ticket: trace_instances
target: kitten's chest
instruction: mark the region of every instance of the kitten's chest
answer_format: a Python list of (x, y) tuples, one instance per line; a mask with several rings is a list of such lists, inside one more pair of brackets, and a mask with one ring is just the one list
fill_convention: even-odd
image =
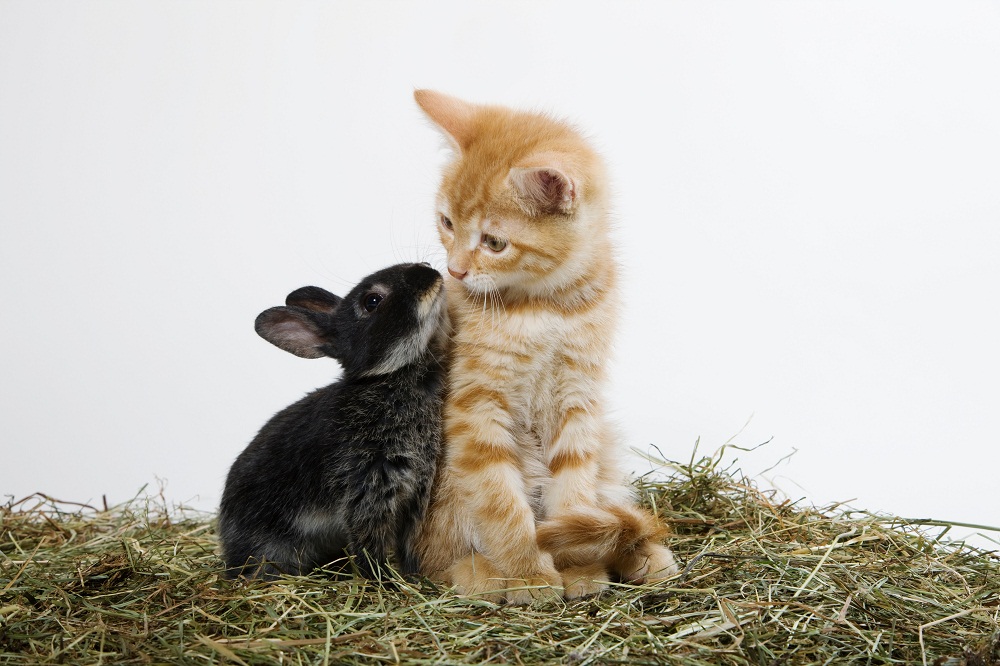
[(521, 310), (509, 313), (505, 312), (499, 322), (499, 329), (509, 340), (512, 345), (521, 345), (528, 349), (534, 349), (543, 354), (557, 350), (566, 343), (566, 339), (576, 330), (573, 322), (552, 312), (545, 310)]
[(575, 321), (546, 310), (509, 309), (507, 311), (474, 311), (461, 330), (466, 351), (475, 358), (476, 376), (490, 378), (490, 384), (504, 392), (519, 428), (544, 431), (558, 409), (559, 396), (573, 390), (575, 374), (567, 359), (575, 356), (581, 340), (592, 333)]
[(544, 310), (492, 311), (472, 312), (465, 324), (462, 336), (466, 342), (480, 347), (494, 349), (499, 353), (495, 361), (516, 366), (522, 370), (531, 370), (533, 374), (553, 367), (561, 351), (577, 331), (573, 323), (555, 314)]

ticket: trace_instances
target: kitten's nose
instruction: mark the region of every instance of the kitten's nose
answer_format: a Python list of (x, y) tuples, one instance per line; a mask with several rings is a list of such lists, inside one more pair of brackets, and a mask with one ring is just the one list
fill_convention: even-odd
[(461, 272), (456, 271), (449, 267), (448, 270), (450, 274), (458, 280), (462, 280), (467, 275), (467, 271)]

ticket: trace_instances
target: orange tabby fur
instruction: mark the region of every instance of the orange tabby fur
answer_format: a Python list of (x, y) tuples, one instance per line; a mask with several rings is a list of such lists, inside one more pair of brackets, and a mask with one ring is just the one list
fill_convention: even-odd
[(653, 516), (637, 506), (620, 463), (619, 441), (606, 422), (601, 394), (618, 309), (617, 272), (609, 231), (606, 181), (601, 160), (572, 127), (543, 115), (470, 104), (433, 91), (416, 91), (416, 102), (452, 141), (456, 158), (446, 167), (438, 198), (440, 236), (448, 255), (448, 302), (455, 331), (449, 391), (444, 416), (446, 446), (420, 546), (424, 570), (453, 584), (461, 592), (521, 603), (562, 589), (568, 598), (599, 592), (607, 583), (609, 570), (629, 580), (658, 579), (677, 572), (671, 552), (661, 542), (665, 532)]

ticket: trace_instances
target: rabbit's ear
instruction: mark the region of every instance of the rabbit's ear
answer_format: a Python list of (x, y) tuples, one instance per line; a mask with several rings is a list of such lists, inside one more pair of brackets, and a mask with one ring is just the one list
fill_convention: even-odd
[(320, 312), (328, 314), (332, 314), (340, 304), (342, 298), (319, 287), (311, 286), (306, 286), (298, 289), (290, 293), (286, 298), (286, 305), (302, 308), (316, 312)]
[(300, 307), (275, 307), (262, 312), (255, 321), (255, 330), (261, 337), (282, 349), (302, 358), (319, 358), (325, 356), (332, 356), (335, 345), (335, 338), (326, 313), (319, 313)]

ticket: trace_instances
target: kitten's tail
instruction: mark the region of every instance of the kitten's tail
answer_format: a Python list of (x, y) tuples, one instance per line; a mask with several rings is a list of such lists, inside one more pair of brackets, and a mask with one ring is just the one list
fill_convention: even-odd
[(540, 523), (537, 529), (537, 540), (541, 549), (552, 554), (558, 569), (601, 562), (609, 563), (620, 560), (632, 553), (649, 541), (661, 542), (670, 532), (650, 513), (635, 506), (615, 506), (607, 508), (590, 508), (577, 510)]

